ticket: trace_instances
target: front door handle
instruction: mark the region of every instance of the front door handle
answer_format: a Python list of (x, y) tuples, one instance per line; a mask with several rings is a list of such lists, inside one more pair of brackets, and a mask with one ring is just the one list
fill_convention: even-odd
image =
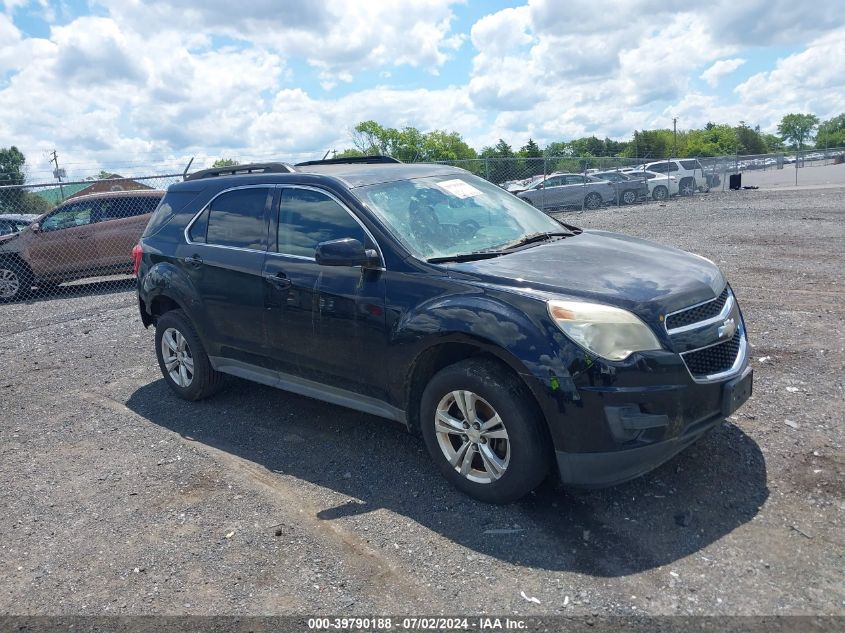
[(202, 265), (203, 261), (201, 257), (195, 254), (191, 256), (183, 258), (184, 263), (194, 267), (198, 267)]
[(290, 279), (282, 272), (280, 272), (273, 274), (268, 274), (270, 273), (264, 275), (265, 279), (273, 285), (280, 289), (286, 289), (290, 288), (292, 284)]

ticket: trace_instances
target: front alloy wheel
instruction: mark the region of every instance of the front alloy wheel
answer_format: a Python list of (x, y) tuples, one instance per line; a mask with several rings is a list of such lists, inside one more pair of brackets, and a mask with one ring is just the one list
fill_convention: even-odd
[(525, 384), (506, 366), (492, 359), (470, 358), (441, 369), (429, 380), (420, 399), (420, 429), (428, 451), (438, 469), (452, 485), (474, 498), (491, 503), (508, 503), (520, 498), (535, 488), (546, 476), (551, 464), (553, 450), (545, 421)]
[(481, 484), (491, 483), (499, 479), (506, 471), (510, 460), (510, 444), (507, 431), (501, 417), (488, 402), (471, 391), (452, 391), (443, 397), (437, 407), (434, 423), (438, 445), (451, 466), (462, 476), (470, 481)]
[(0, 299), (13, 299), (19, 294), (21, 287), (21, 282), (16, 271), (9, 268), (0, 268)]

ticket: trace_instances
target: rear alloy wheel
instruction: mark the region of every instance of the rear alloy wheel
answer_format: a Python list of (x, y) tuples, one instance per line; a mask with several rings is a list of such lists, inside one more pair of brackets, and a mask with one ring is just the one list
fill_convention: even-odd
[(625, 190), (622, 195), (622, 202), (627, 205), (630, 205), (635, 203), (637, 199), (637, 195), (635, 191), (631, 190)]
[(592, 192), (585, 197), (584, 203), (584, 207), (588, 209), (594, 210), (599, 208), (602, 204), (602, 199), (601, 195), (595, 192)]
[(544, 480), (549, 470), (552, 451), (543, 419), (535, 409), (524, 385), (504, 367), (491, 360), (469, 359), (447, 367), (436, 374), (425, 388), (420, 403), (421, 430), (429, 453), (444, 477), (458, 489), (475, 498), (489, 503), (507, 503), (517, 500), (532, 490)]
[(218, 391), (222, 384), (223, 375), (214, 370), (202, 344), (192, 324), (181, 310), (172, 310), (161, 316), (156, 325), (156, 351), (160, 368), (167, 384), (181, 398), (193, 401), (203, 399)]
[(663, 201), (667, 199), (668, 195), (668, 191), (667, 186), (659, 185), (654, 188), (652, 195), (652, 198), (657, 201)]
[(0, 301), (9, 302), (21, 299), (29, 295), (32, 283), (32, 276), (28, 269), (23, 265), (14, 261), (5, 261), (0, 263)]
[(680, 184), (679, 191), (680, 195), (685, 197), (692, 196), (695, 191), (695, 180), (692, 178), (684, 178)]

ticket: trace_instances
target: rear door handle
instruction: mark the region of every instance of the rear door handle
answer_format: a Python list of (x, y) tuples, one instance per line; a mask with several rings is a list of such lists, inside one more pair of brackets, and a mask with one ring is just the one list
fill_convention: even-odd
[(280, 289), (286, 289), (291, 287), (292, 283), (283, 272), (279, 272), (274, 274), (268, 274), (270, 273), (264, 275), (265, 279), (273, 285)]
[(197, 255), (191, 255), (193, 256), (183, 258), (184, 263), (192, 266), (197, 267), (201, 266), (203, 262), (202, 258)]
[(80, 235), (76, 235), (77, 239), (87, 239), (91, 237), (91, 235), (89, 234), (82, 234)]

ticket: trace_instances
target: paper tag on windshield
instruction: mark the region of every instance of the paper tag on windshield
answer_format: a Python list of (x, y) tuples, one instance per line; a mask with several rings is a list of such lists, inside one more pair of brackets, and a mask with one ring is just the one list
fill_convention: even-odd
[(482, 195), (483, 192), (465, 181), (458, 179), (453, 179), (436, 183), (441, 188), (455, 196), (462, 199), (475, 196)]

